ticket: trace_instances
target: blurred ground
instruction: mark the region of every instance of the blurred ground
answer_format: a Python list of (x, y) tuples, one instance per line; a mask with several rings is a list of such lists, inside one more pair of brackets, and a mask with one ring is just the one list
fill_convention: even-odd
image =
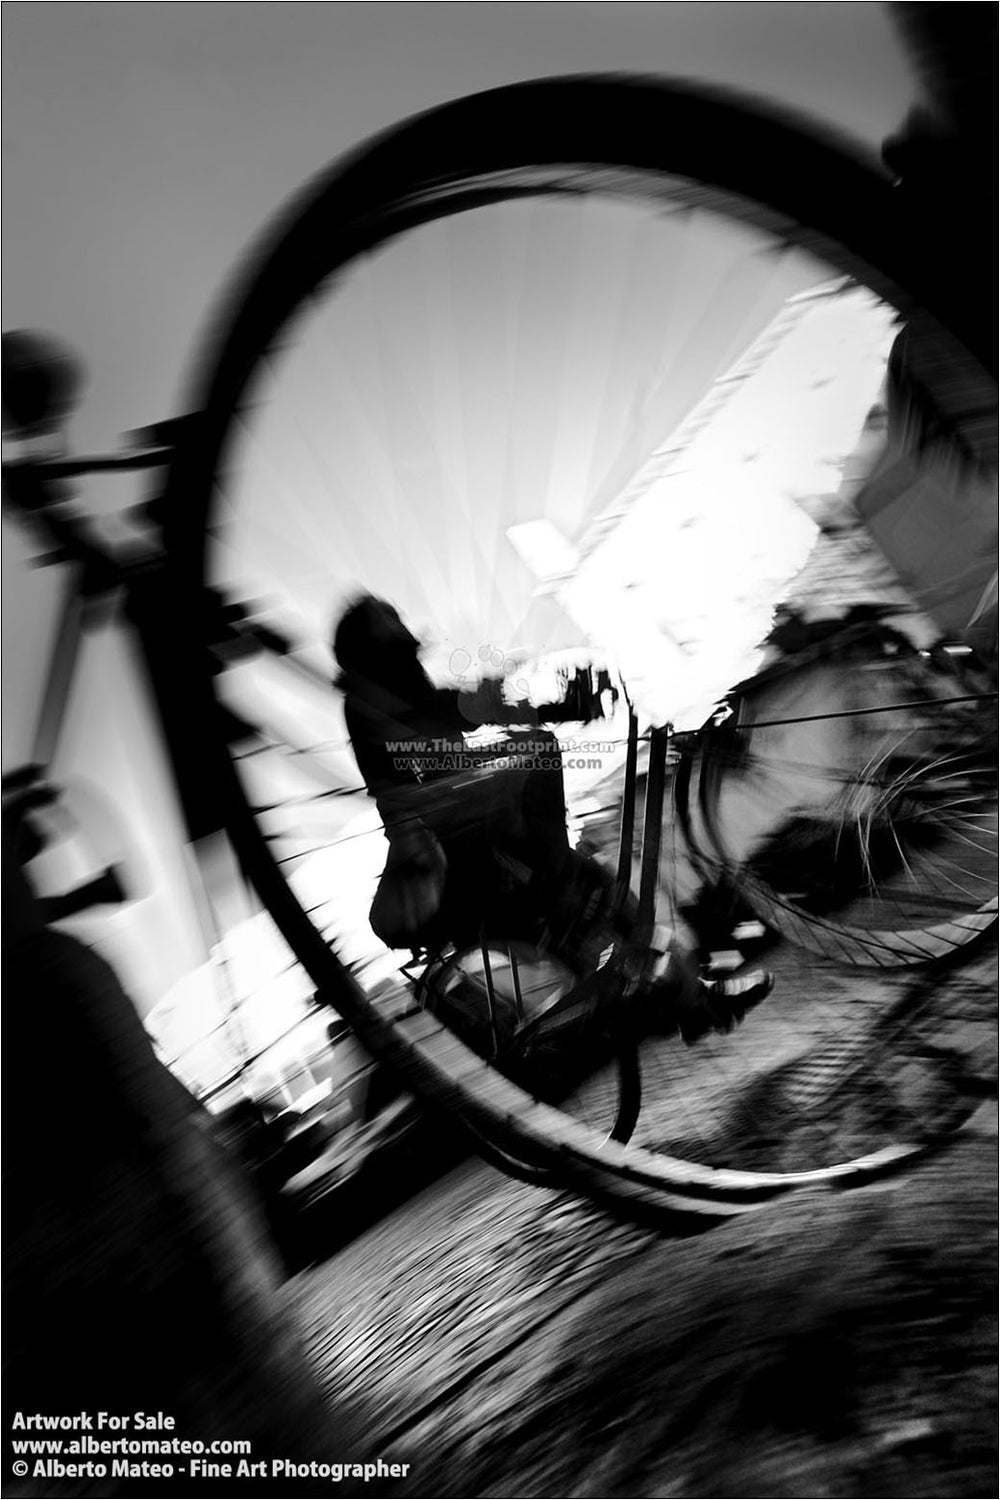
[[(955, 1142), (897, 1179), (849, 1193), (814, 1192), (758, 1210), (723, 1228), (681, 1242), (610, 1220), (580, 1200), (510, 1182), (475, 1161), (462, 1166), (328, 1261), (290, 1283), (290, 1298), (304, 1328), (310, 1356), (330, 1402), (358, 1413), (376, 1455), (413, 1464), (398, 1493), (423, 1496), (987, 1496), (996, 1492), (996, 1114), (988, 1093), (995, 1076), (995, 947), (949, 973), (922, 978), (937, 1042), (966, 1061), (970, 1116)], [(786, 999), (806, 977), (799, 960), (780, 951), (774, 961)], [(751, 1052), (768, 1025), (759, 1012), (740, 1029)], [(851, 987), (841, 969), (822, 983)], [(858, 975), (862, 988), (885, 982)]]

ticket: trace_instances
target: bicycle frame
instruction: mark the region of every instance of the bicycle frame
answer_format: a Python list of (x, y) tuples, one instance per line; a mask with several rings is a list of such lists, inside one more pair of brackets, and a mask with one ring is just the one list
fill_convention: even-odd
[[(229, 817), (224, 778), (212, 775), (213, 761), (204, 751), (216, 738), (207, 728), (207, 715), (219, 714), (210, 697), (199, 699), (187, 668), (192, 650), (207, 647), (211, 634), (200, 640), (193, 619), (214, 621), (216, 640), (278, 651), (285, 643), (240, 616), (239, 611), (210, 593), (195, 603), (178, 586), (166, 553), (155, 536), (139, 555), (115, 553), (95, 536), (91, 520), (66, 502), (65, 482), (88, 475), (161, 470), (172, 462), (192, 418), (144, 430), (134, 451), (108, 455), (13, 460), (3, 465), (5, 504), (42, 540), (44, 562), (63, 563), (67, 569), (58, 628), (51, 648), (28, 764), (3, 776), (5, 814), (27, 813), (58, 750), (81, 648), (94, 610), (117, 598), (139, 649), (139, 663), (151, 695), (165, 753), (163, 760), (192, 857), (181, 861), (191, 897), (202, 917), (202, 962), (224, 936), (225, 913), (233, 908), (232, 886), (240, 877), (226, 831)], [(48, 921), (128, 898), (107, 879), (97, 879), (45, 901)], [(236, 1072), (210, 1088), (202, 1100), (227, 1091), (267, 1048), (252, 1057), (238, 1037)], [(156, 496), (141, 508), (156, 525)], [(221, 986), (223, 1005), (230, 1001), (227, 987)], [(289, 1035), (302, 1021), (298, 1017), (285, 1031)], [(179, 644), (178, 630), (187, 632)]]

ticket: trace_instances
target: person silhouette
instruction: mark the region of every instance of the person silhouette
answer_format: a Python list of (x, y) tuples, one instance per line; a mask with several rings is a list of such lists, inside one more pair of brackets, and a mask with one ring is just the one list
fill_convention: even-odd
[[(390, 845), (387, 875), (399, 890), (409, 882), (411, 900), (402, 925), (410, 937), (475, 941), (483, 923), (503, 920), (516, 936), (530, 937), (567, 915), (562, 909), (580, 880), (580, 864), (568, 840), (561, 750), (556, 736), (543, 724), (596, 718), (603, 712), (588, 671), (570, 679), (564, 701), (535, 707), (523, 700), (511, 703), (504, 696), (504, 679), (488, 677), (470, 687), (444, 688), (434, 685), (420, 661), (420, 644), (391, 603), (366, 593), (339, 618), (332, 640), (350, 742), (369, 793), (376, 801)], [(470, 748), (465, 737), (486, 725), (503, 729), (502, 737), (487, 747)]]

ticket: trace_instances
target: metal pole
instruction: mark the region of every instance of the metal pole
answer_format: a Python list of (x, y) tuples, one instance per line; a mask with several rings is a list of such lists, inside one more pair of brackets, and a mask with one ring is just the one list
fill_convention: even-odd
[(628, 731), (617, 877), (622, 894), (630, 888), (634, 839), (638, 742), (638, 722), (631, 705), (629, 709)]
[(79, 565), (73, 565), (67, 581), (45, 675), (41, 705), (30, 756), (35, 764), (48, 767), (56, 755), (71, 693), (76, 668), (79, 660), (85, 604), (80, 587), (83, 570)]
[(511, 972), (516, 1019), (518, 1023), (524, 1021), (524, 1010), (517, 962), (512, 943), (507, 942), (507, 951)]
[(484, 968), (484, 976), (486, 984), (491, 1038), (494, 1059), (499, 1053), (499, 1035), (496, 1006), (496, 997), (489, 952), (485, 936), (481, 934), (480, 945)]
[(651, 935), (655, 922), (657, 901), (665, 780), (666, 755), (671, 732), (670, 725), (651, 730), (649, 741), (649, 759), (646, 783), (639, 902), (639, 923), (643, 932)]

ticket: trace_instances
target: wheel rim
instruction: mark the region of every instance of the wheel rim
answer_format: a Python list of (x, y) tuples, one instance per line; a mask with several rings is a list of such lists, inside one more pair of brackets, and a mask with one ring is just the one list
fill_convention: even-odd
[(488, 943), (483, 947), (459, 951), (431, 966), (421, 980), (420, 992), (424, 1005), (475, 1052), (540, 1101), (557, 1106), (585, 1126), (598, 1143), (627, 1143), (634, 1130), (641, 1104), (641, 1083), (635, 1045), (610, 1009), (597, 1009), (592, 998), (581, 990), (575, 975), (551, 956), (510, 943)]
[[(697, 801), (711, 858), (765, 920), (793, 940), (831, 959), (879, 967), (910, 965), (947, 957), (983, 935), (997, 919), (997, 802), (995, 693), (990, 672), (970, 668), (964, 655), (935, 662), (915, 652), (887, 659), (875, 646), (841, 662), (805, 661), (740, 708), (740, 724), (715, 751), (710, 740), (699, 771)], [(809, 721), (817, 681), (834, 682), (822, 697), (828, 711), (839, 700), (844, 704), (841, 753), (825, 759), (814, 753), (817, 726)], [(797, 796), (790, 813), (768, 825), (758, 810), (794, 777)], [(739, 845), (727, 831), (743, 826), (745, 836)]]
[[(475, 181), (451, 167), (440, 175), (454, 179), (430, 186), (422, 167), (414, 173), (413, 158), (419, 159), (420, 143), (411, 141), (409, 148), (397, 152), (404, 176), (380, 220), (362, 188), (370, 180), (380, 181), (371, 161), (360, 160), (347, 172), (341, 191), (318, 197), (313, 209), (305, 211), (297, 231), (272, 258), (253, 288), (229, 331), (211, 384), (200, 403), (206, 414), (198, 439), (172, 476), (175, 495), (184, 491), (186, 518), (174, 528), (173, 547), (182, 568), (200, 572), (210, 488), (222, 465), (232, 473), (239, 457), (234, 422), (238, 408), (247, 416), (248, 395), (260, 396), (261, 386), (252, 384), (251, 376), (262, 369), (256, 354), (271, 346), (294, 306), (302, 302), (318, 273), (383, 239), (399, 236), (405, 228), (429, 222), (433, 234), (436, 220), (447, 213), (449, 229), (466, 221), (472, 208), (487, 214), (510, 199), (518, 209), (536, 210), (557, 187), (560, 212), (568, 202), (575, 207), (584, 187), (594, 185), (593, 169), (586, 166), (569, 174), (560, 166), (554, 182), (552, 170), (521, 172), (515, 164), (502, 178), (493, 166), (488, 177)], [(360, 1017), (364, 997), (339, 969), (336, 978), (326, 936), (306, 927), (300, 916), (309, 901), (285, 887), (285, 895), (278, 895), (278, 878), (273, 870), (259, 875), (286, 933), (318, 984), (336, 987), (342, 1012), (353, 1020)], [(870, 246), (859, 243), (855, 234), (850, 245), (838, 247), (832, 260), (839, 271), (878, 261), (886, 248), (889, 261), (896, 252), (896, 229), (890, 229), (883, 184), (866, 179), (854, 163), (843, 167), (844, 180), (863, 181), (872, 211), (867, 218), (874, 227)], [(261, 798), (249, 782), (238, 788), (231, 777), (229, 783), (237, 804), (231, 816), (238, 836), (258, 873), (274, 858), (265, 841), (284, 838), (288, 831), (260, 826), (246, 814), (246, 798), (259, 805)], [(812, 247), (830, 248), (821, 232), (800, 235), (772, 201), (767, 211), (747, 210), (743, 199), (735, 214), (740, 226), (736, 234), (746, 234), (748, 220), (765, 220), (784, 246), (805, 240)], [(705, 212), (714, 217), (723, 205), (731, 212), (741, 195), (727, 182), (723, 196), (713, 193), (703, 200), (675, 186), (669, 202), (684, 215), (697, 216), (699, 202), (707, 202)], [(666, 177), (642, 160), (643, 173), (602, 181), (614, 201), (639, 181), (646, 191), (654, 183), (657, 215), (662, 216)], [(340, 201), (348, 228), (341, 233), (339, 250), (331, 257), (328, 243), (323, 248), (323, 260), (318, 259), (319, 229), (329, 224), (332, 206)], [(912, 291), (900, 289), (908, 276), (895, 280), (876, 273), (867, 278), (899, 306), (912, 306)], [(240, 579), (240, 567), (210, 574), (215, 582), (230, 587)], [(661, 106), (668, 96), (651, 91), (643, 108), (653, 108), (654, 93)], [(909, 287), (920, 287), (920, 270), (910, 267)], [(664, 1187), (662, 1155), (659, 1167), (649, 1175)], [(716, 364), (726, 367), (731, 354), (717, 352)], [(796, 1173), (780, 1175), (787, 1185), (797, 1181)], [(393, 180), (391, 172), (381, 179), (380, 192)], [(295, 407), (295, 386), (290, 386), (289, 407)], [(634, 134), (629, 149), (640, 156)], [(573, 1151), (563, 1152), (564, 1164), (573, 1159)], [(742, 347), (745, 329), (734, 338)], [(758, 1189), (765, 1176), (753, 1174)], [(768, 202), (768, 194), (758, 185), (761, 199)], [(301, 848), (289, 856), (293, 861), (301, 856)], [(481, 332), (478, 337), (488, 345), (490, 339)], [(638, 95), (626, 91), (630, 104)], [(608, 1170), (606, 1153), (601, 1171)], [(805, 282), (815, 285), (811, 272)], [(395, 149), (389, 141), (389, 159)]]

